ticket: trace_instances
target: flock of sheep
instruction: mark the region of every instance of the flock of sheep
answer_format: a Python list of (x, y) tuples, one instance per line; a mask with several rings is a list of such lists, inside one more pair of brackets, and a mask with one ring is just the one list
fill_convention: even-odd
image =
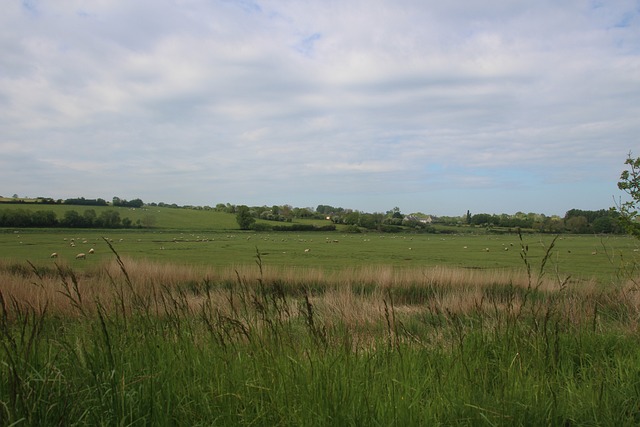
[[(86, 260), (86, 258), (87, 254), (83, 253), (78, 253), (75, 257), (75, 259), (79, 259)], [(50, 258), (58, 258), (58, 254), (57, 252), (53, 252), (50, 256)], [(94, 254), (95, 252), (95, 251), (92, 247), (88, 252), (88, 254)]]
[[(86, 260), (87, 254), (81, 252), (82, 253), (78, 253), (75, 257), (75, 259), (80, 260)], [(58, 258), (58, 255), (59, 256), (57, 252), (53, 252), (52, 254), (51, 252), (50, 258)], [(75, 247), (75, 239), (72, 238), (70, 242), (70, 247)], [(92, 249), (89, 249), (88, 254), (92, 254), (96, 253), (95, 252), (94, 248), (90, 248)], [(85, 243), (83, 244), (89, 243), (85, 240), (81, 243)], [(65, 242), (68, 239), (64, 238)]]

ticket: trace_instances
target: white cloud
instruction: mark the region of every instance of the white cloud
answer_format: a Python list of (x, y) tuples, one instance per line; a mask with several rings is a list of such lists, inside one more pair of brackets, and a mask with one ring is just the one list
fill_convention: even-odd
[(288, 203), (307, 206), (347, 199), (356, 209), (383, 210), (406, 201), (403, 210), (430, 211), (428, 192), (441, 191), (440, 211), (458, 210), (458, 199), (475, 200), (466, 194), (479, 190), (524, 192), (541, 184), (559, 196), (540, 201), (540, 211), (598, 207), (585, 198), (583, 206), (565, 206), (561, 194), (591, 194), (579, 188), (610, 180), (600, 191), (616, 192), (615, 182), (627, 153), (637, 147), (640, 87), (640, 23), (637, 6), (627, 1), (588, 3), (583, 1), (518, 3), (497, 0), (480, 4), (427, 1), (230, 1), (135, 1), (118, 1), (11, 4), (0, 19), (0, 147), (8, 154), (41, 166), (30, 181), (13, 168), (0, 170), (0, 193), (77, 193), (79, 176), (85, 180), (87, 197), (121, 197), (194, 204), (234, 201), (250, 204)]

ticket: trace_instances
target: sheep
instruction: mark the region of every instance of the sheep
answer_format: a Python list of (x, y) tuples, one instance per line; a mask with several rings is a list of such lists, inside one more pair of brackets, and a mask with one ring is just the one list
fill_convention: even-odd
[(82, 253), (78, 253), (80, 254), (77, 254), (75, 258), (77, 259), (81, 259), (85, 260), (86, 258), (86, 254)]
[(50, 258), (56, 258), (58, 257), (58, 253), (54, 252), (50, 255)]
[(94, 254), (94, 252), (95, 252), (93, 248), (92, 248), (87, 252), (90, 254)]
[(310, 249), (308, 248), (304, 250), (305, 253), (309, 253), (310, 251)]

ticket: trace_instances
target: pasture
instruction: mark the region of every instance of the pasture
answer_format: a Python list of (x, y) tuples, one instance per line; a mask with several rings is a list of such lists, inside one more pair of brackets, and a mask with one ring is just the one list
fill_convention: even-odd
[[(283, 267), (337, 270), (375, 265), (392, 267), (396, 269), (417, 269), (437, 266), (456, 267), (467, 269), (520, 269), (526, 267), (521, 256), (523, 246), (528, 248), (527, 256), (532, 266), (540, 263), (555, 235), (524, 234), (521, 241), (516, 234), (501, 235), (481, 234), (406, 234), (319, 232), (247, 232), (230, 229), (180, 231), (176, 229), (138, 230), (21, 229), (0, 231), (0, 260), (22, 262), (27, 260), (37, 265), (51, 265), (54, 261), (67, 263), (80, 270), (107, 262), (114, 256), (104, 239), (108, 239), (119, 254), (128, 257), (174, 264), (219, 267), (253, 265), (256, 249), (260, 252), (265, 265)], [(546, 267), (548, 273), (585, 282), (593, 278), (604, 285), (613, 282), (636, 262), (640, 245), (637, 240), (626, 236), (610, 236), (606, 237), (568, 234), (559, 237), (551, 251)], [(87, 253), (92, 247), (96, 253), (85, 260), (74, 260), (77, 253)], [(58, 253), (58, 259), (49, 259), (50, 253)]]

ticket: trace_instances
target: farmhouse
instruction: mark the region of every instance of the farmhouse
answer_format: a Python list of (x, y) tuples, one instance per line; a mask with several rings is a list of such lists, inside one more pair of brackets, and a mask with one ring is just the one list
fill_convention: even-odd
[(419, 222), (425, 224), (432, 224), (434, 220), (432, 216), (429, 215), (425, 216), (421, 216), (413, 214), (405, 216), (404, 220), (408, 222), (411, 221)]

